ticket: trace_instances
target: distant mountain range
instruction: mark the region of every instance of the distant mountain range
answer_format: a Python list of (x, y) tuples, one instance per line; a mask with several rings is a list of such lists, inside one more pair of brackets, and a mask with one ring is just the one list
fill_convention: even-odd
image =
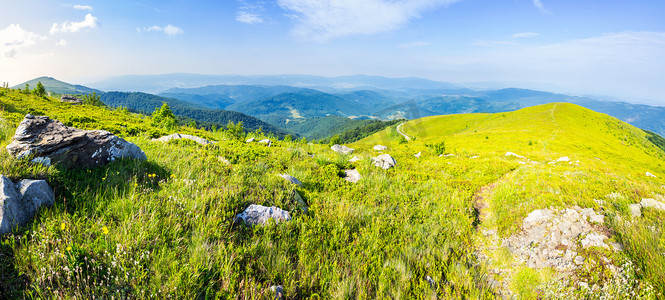
[[(484, 112), (490, 113), (511, 111), (531, 106), (555, 102), (569, 102), (615, 117), (641, 128), (665, 135), (665, 107), (659, 107), (560, 94), (534, 90), (513, 88), (481, 91), (469, 89), (458, 85), (417, 78), (390, 78), (363, 75), (328, 77), (301, 75), (280, 75), (258, 76), (180, 74), (157, 75), (126, 75), (91, 84), (96, 88), (107, 90), (159, 93), (162, 98), (153, 98), (154, 103), (168, 102), (178, 106), (187, 107), (189, 116), (197, 116), (198, 120), (209, 120), (204, 115), (220, 109), (234, 111), (255, 117), (284, 132), (292, 132), (310, 138), (339, 133), (340, 128), (351, 128), (355, 120), (378, 119), (389, 120), (401, 118), (411, 119), (435, 115)], [(43, 77), (30, 81), (35, 84), (41, 78), (48, 91), (51, 84), (63, 91), (67, 88), (77, 91), (100, 91), (80, 86), (69, 86), (52, 78)], [(129, 106), (112, 98), (124, 94), (110, 93), (102, 99), (114, 105)], [(136, 101), (134, 109), (142, 105)], [(145, 98), (147, 94), (141, 94), (139, 98)]]

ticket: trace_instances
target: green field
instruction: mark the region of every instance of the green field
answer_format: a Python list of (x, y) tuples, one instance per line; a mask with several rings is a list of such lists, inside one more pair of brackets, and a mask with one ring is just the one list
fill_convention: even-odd
[[(176, 130), (218, 141), (215, 145), (204, 146), (186, 142), (150, 142), (151, 136), (172, 133), (152, 126), (148, 117), (86, 105), (76, 106), (0, 88), (0, 147), (8, 145), (18, 123), (26, 113), (46, 115), (82, 129), (107, 129), (138, 145), (149, 157), (145, 162), (125, 160), (90, 170), (63, 170), (56, 166), (48, 168), (13, 159), (5, 152), (0, 152), (0, 173), (13, 179), (44, 178), (55, 188), (56, 204), (42, 211), (29, 225), (0, 240), (0, 295), (10, 298), (110, 298), (261, 299), (274, 298), (270, 286), (282, 285), (287, 299), (365, 299), (500, 298), (489, 282), (488, 266), (477, 255), (488, 241), (478, 231), (472, 196), (492, 183), (495, 187), (487, 192), (488, 218), (479, 226), (496, 229), (500, 238), (518, 231), (522, 219), (532, 210), (551, 206), (562, 208), (577, 205), (605, 211), (607, 228), (626, 250), (609, 256), (615, 262), (629, 261), (635, 266), (626, 284), (595, 275), (603, 270), (580, 271), (577, 277), (614, 289), (607, 297), (621, 299), (626, 292), (648, 299), (662, 297), (665, 290), (665, 237), (662, 231), (665, 212), (646, 209), (642, 218), (629, 223), (628, 204), (665, 194), (665, 153), (649, 141), (645, 132), (608, 116), (573, 105), (559, 103), (528, 108), (509, 113), (436, 116), (407, 122), (401, 129), (414, 140), (405, 142), (392, 127), (348, 146), (357, 150), (346, 157), (332, 152), (328, 146), (290, 141), (275, 141), (272, 147), (236, 140), (225, 131), (209, 132), (182, 127)], [(550, 280), (558, 281), (552, 270), (535, 270), (522, 266), (499, 250), (487, 252), (488, 257), (499, 257), (512, 276), (507, 279), (515, 298), (536, 298), (551, 290), (557, 297), (600, 298), (599, 292), (587, 292), (570, 285), (553, 289)], [(293, 219), (289, 222), (249, 228), (234, 222), (234, 217), (252, 203), (288, 209)], [(399, 165), (384, 171), (373, 166), (369, 158), (379, 154), (371, 148), (383, 143)], [(340, 172), (354, 167), (364, 176), (356, 185), (341, 179)], [(291, 195), (296, 189), (310, 207), (304, 214)], [(304, 182), (300, 188), (276, 176), (285, 172)], [(538, 163), (521, 164), (519, 159), (503, 156), (508, 150)], [(547, 164), (564, 155), (576, 164)], [(354, 164), (347, 161), (355, 154), (361, 159)], [(647, 170), (659, 178), (645, 177)], [(602, 208), (594, 199), (606, 200)], [(622, 197), (607, 198), (614, 192)]]

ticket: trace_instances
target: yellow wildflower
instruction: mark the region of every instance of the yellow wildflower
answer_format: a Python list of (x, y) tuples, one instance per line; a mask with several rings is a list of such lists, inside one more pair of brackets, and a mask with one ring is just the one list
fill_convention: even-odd
[(109, 233), (108, 227), (107, 226), (103, 226), (102, 229), (102, 233), (105, 234), (105, 235)]
[(60, 230), (65, 230), (66, 226), (65, 222), (62, 222), (60, 228), (62, 229)]
[(72, 247), (71, 249), (71, 246), (69, 246), (65, 249), (68, 251), (71, 251)]

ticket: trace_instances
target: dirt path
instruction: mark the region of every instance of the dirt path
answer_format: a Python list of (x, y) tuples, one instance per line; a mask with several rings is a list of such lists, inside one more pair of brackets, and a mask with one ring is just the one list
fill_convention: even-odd
[(405, 124), (406, 123), (402, 123), (396, 127), (397, 132), (401, 135), (408, 141), (412, 140), (411, 139), (410, 137), (405, 134), (401, 131), (401, 126)]

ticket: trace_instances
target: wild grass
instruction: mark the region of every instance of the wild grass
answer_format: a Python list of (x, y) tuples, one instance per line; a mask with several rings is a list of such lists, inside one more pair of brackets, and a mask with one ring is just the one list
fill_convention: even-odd
[[(647, 170), (663, 179), (662, 152), (643, 142), (638, 131), (612, 123), (596, 131), (608, 130), (612, 140), (602, 139), (592, 145), (582, 134), (567, 136), (569, 129), (552, 124), (552, 107), (520, 115), (466, 115), (431, 118), (405, 124), (402, 129), (417, 140), (405, 143), (392, 127), (350, 146), (357, 149), (352, 155), (340, 156), (324, 145), (274, 141), (272, 146), (233, 140), (222, 131), (212, 133), (183, 128), (178, 130), (219, 141), (215, 145), (205, 146), (183, 142), (153, 142), (150, 121), (139, 116), (87, 106), (72, 107), (47, 99), (6, 91), (0, 99), (5, 124), (0, 127), (0, 146), (6, 146), (23, 114), (31, 110), (66, 120), (85, 129), (116, 128), (116, 132), (146, 151), (148, 161), (124, 160), (90, 170), (70, 170), (38, 166), (0, 154), (0, 173), (16, 180), (23, 178), (45, 178), (57, 193), (55, 206), (42, 210), (31, 223), (0, 239), (0, 293), (10, 298), (183, 298), (264, 299), (274, 297), (269, 286), (282, 285), (288, 299), (313, 298), (397, 299), (450, 298), (497, 298), (489, 284), (487, 272), (475, 255), (477, 238), (472, 197), (482, 186), (498, 182), (490, 201), (496, 217), (492, 222), (504, 236), (517, 230), (521, 219), (531, 210), (549, 206), (563, 207), (575, 204), (599, 208), (595, 198), (606, 201), (602, 208), (628, 220), (627, 205), (645, 196), (665, 193), (661, 180), (643, 177)], [(626, 246), (628, 256), (638, 266), (637, 277), (663, 292), (662, 262), (655, 255), (664, 248), (662, 231), (650, 231), (648, 226), (662, 226), (662, 212), (645, 211), (646, 218), (627, 228), (617, 223), (609, 226)], [(235, 216), (252, 203), (288, 209), (293, 219), (288, 222), (251, 227), (236, 223)], [(399, 164), (389, 171), (373, 167), (369, 158), (380, 153), (371, 149), (376, 143), (387, 145)], [(534, 286), (547, 280), (547, 276), (534, 278), (526, 268), (518, 273), (515, 289), (527, 298), (538, 294)], [(357, 168), (363, 177), (356, 185), (345, 181), (339, 175), (346, 168)], [(518, 159), (502, 157), (509, 150), (544, 164), (523, 166)], [(276, 175), (286, 173), (301, 179), (303, 186), (294, 186)], [(447, 157), (439, 157), (430, 144), (445, 141)], [(546, 163), (566, 154), (580, 165)], [(305, 214), (292, 197), (296, 190), (310, 207)], [(605, 196), (614, 192), (626, 199), (614, 201)], [(351, 165), (347, 160), (356, 154), (361, 160)], [(612, 146), (615, 140), (625, 141), (625, 146)], [(538, 130), (538, 115), (546, 119)], [(594, 148), (608, 144), (608, 152)], [(608, 124), (592, 120), (587, 125)], [(139, 132), (122, 129), (134, 126)], [(553, 114), (580, 113), (575, 110)], [(87, 116), (93, 121), (77, 122)]]

